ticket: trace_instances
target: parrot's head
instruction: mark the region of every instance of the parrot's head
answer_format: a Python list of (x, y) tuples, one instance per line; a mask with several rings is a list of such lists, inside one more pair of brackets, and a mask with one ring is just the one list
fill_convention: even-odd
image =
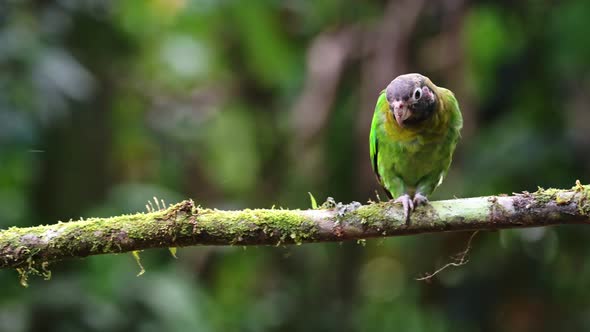
[(436, 108), (437, 96), (433, 90), (434, 86), (427, 77), (419, 74), (405, 74), (397, 77), (390, 83), (386, 89), (386, 96), (390, 109), (396, 121), (400, 127), (410, 127), (419, 123), (429, 118), (434, 112)]

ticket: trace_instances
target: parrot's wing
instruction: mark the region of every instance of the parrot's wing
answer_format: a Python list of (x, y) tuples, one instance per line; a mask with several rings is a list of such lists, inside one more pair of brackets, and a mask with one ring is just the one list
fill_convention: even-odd
[(376, 133), (374, 129), (372, 129), (370, 133), (370, 156), (372, 168), (376, 176), (379, 183), (380, 185), (381, 183), (381, 178), (378, 169), (378, 141)]
[(383, 103), (386, 102), (385, 93), (384, 89), (380, 94), (376, 105), (372, 122), (369, 140), (370, 140), (370, 156), (372, 168), (375, 174), (380, 185), (382, 185), (381, 177), (379, 173), (378, 166), (378, 152), (379, 144), (377, 134), (378, 119), (380, 108), (383, 107)]
[(454, 139), (458, 139), (460, 136), (460, 131), (463, 125), (463, 120), (458, 101), (457, 100), (453, 92), (447, 89), (443, 88), (439, 88), (439, 91), (444, 103), (446, 110), (446, 112), (450, 118), (450, 128), (453, 132)]
[(377, 102), (375, 111), (371, 127), (370, 136), (369, 138), (370, 142), (370, 156), (372, 168), (376, 176), (378, 182), (384, 189), (388, 197), (391, 199), (392, 195), (388, 189), (384, 187), (379, 170), (378, 164), (379, 156), (379, 142), (377, 132), (377, 127), (379, 122), (377, 118), (380, 113), (380, 109), (384, 107), (388, 107), (387, 102), (385, 95), (385, 90), (383, 90), (380, 95)]

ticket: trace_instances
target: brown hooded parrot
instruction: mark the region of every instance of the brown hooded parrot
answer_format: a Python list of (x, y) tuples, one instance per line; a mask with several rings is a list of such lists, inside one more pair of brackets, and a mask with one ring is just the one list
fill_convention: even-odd
[(390, 198), (403, 205), (406, 222), (414, 207), (428, 202), (427, 198), (443, 180), (450, 166), (454, 150), (459, 139), (462, 126), (462, 115), (457, 101), (452, 91), (433, 84), (430, 79), (420, 74), (413, 73), (398, 76), (379, 95), (373, 117), (370, 135), (370, 155), (372, 166), (378, 181)]

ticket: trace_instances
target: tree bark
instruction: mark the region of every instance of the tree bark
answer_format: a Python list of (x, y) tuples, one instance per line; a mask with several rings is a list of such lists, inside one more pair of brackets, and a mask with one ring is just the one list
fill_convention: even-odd
[(106, 218), (94, 218), (26, 228), (14, 227), (0, 231), (0, 268), (34, 269), (45, 268), (49, 262), (75, 257), (126, 252), (159, 247), (163, 248), (199, 245), (275, 245), (354, 240), (402, 235), (454, 231), (479, 230), (491, 230), (520, 227), (534, 227), (565, 224), (590, 224), (590, 185), (584, 186), (577, 182), (573, 189), (541, 189), (533, 193), (524, 192), (510, 196), (505, 195), (436, 201), (416, 209), (411, 215), (410, 221), (406, 224), (400, 205), (387, 202), (373, 203), (362, 205), (358, 203), (342, 204), (329, 200), (317, 209), (301, 210), (265, 209), (226, 211), (196, 207), (192, 201), (184, 201), (159, 211)]

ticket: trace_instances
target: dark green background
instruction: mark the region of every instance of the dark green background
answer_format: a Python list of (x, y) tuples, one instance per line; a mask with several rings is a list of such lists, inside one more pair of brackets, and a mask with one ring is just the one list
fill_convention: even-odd
[[(309, 191), (321, 202), (329, 195), (343, 202), (374, 200), (376, 187), (368, 159), (368, 129), (377, 94), (398, 74), (417, 71), (455, 92), (462, 106), (466, 125), (448, 178), (433, 198), (469, 197), (549, 187), (571, 187), (576, 179), (590, 183), (590, 2), (585, 0), (560, 1), (349, 1), (193, 0), (109, 1), (87, 0), (33, 1), (0, 1), (0, 228), (44, 224), (79, 218), (145, 211), (145, 203), (154, 196), (172, 203), (189, 197), (205, 206), (227, 209), (262, 207), (309, 208)], [(370, 240), (365, 243), (320, 244), (286, 247), (200, 247), (179, 249), (177, 261), (164, 249), (142, 252), (146, 273), (137, 278), (138, 267), (129, 253), (52, 264), (53, 280), (31, 279), (29, 288), (21, 288), (16, 271), (0, 271), (0, 331), (557, 331), (590, 331), (590, 230), (582, 226), (480, 233), (475, 241), (468, 265), (443, 272), (428, 284), (413, 279), (449, 261), (450, 256), (463, 249), (469, 234), (441, 234)]]

